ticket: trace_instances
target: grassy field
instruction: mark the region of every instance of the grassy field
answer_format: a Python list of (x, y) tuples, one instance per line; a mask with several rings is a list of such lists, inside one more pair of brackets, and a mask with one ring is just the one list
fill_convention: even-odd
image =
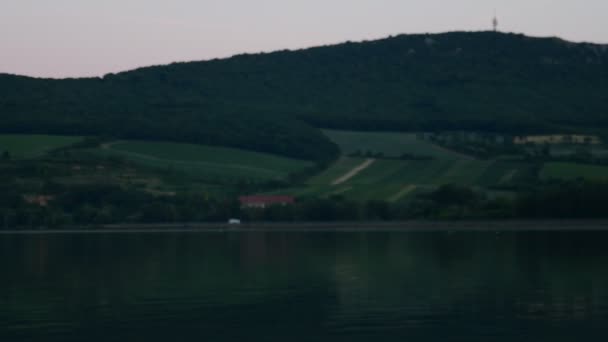
[(546, 180), (556, 179), (569, 180), (580, 178), (591, 180), (608, 180), (608, 167), (604, 166), (588, 165), (569, 163), (546, 163), (540, 173), (541, 179)]
[(80, 137), (66, 136), (35, 135), (0, 135), (0, 153), (8, 152), (12, 158), (18, 159), (39, 157), (52, 150), (71, 145), (80, 141), (84, 138)]
[(478, 179), (476, 184), (483, 187), (502, 186), (511, 184), (532, 183), (538, 179), (538, 168), (535, 164), (521, 161), (501, 160), (500, 159), (492, 162)]
[(608, 150), (605, 145), (558, 145), (554, 146), (550, 146), (550, 152), (552, 156), (560, 157), (567, 156), (575, 155), (579, 153), (589, 153), (596, 157), (604, 157), (608, 156)]
[[(499, 157), (489, 160), (480, 160), (441, 148), (428, 142), (417, 139), (415, 134), (382, 133), (365, 133), (325, 131), (346, 153), (357, 151), (369, 151), (389, 157), (405, 154), (433, 156), (430, 160), (373, 159), (361, 157), (341, 157), (326, 170), (295, 187), (274, 192), (299, 196), (323, 197), (342, 196), (350, 199), (363, 200), (377, 199), (392, 202), (404, 201), (423, 191), (429, 191), (445, 184), (456, 184), (485, 190), (489, 193), (502, 190), (506, 187), (521, 184), (531, 184), (541, 180), (586, 178), (592, 180), (608, 180), (608, 167), (600, 166), (552, 162), (544, 165)], [(161, 142), (119, 141), (105, 144), (98, 148), (83, 150), (73, 150), (68, 157), (68, 171), (57, 173), (56, 180), (60, 183), (101, 183), (134, 184), (139, 187), (159, 192), (188, 191), (208, 191), (210, 184), (234, 183), (245, 180), (257, 181), (284, 180), (291, 174), (312, 166), (312, 162), (303, 161), (237, 149)], [(76, 137), (31, 135), (0, 135), (0, 153), (7, 150), (13, 159), (26, 159), (44, 155), (49, 151), (76, 143), (84, 138)], [(101, 157), (116, 157), (132, 162), (131, 166), (142, 166), (141, 170), (104, 168)], [(89, 170), (77, 158), (85, 155), (89, 157)]]
[(455, 152), (450, 151), (429, 142), (417, 138), (416, 134), (408, 133), (366, 132), (336, 131), (334, 130), (324, 130), (324, 133), (334, 142), (339, 146), (343, 154), (348, 155), (358, 152), (366, 152), (381, 153), (388, 157), (399, 157), (405, 154), (434, 157), (436, 159), (449, 159), (453, 160), (463, 158), (463, 156)]
[(406, 199), (419, 191), (429, 190), (445, 184), (456, 184), (480, 187), (509, 184), (527, 175), (527, 171), (524, 165), (513, 165), (509, 168), (502, 167), (502, 162), (470, 160), (471, 159), (449, 160), (409, 161), (393, 160), (377, 160), (372, 165), (342, 184), (333, 185), (333, 181), (362, 163), (365, 159), (349, 158), (343, 158), (333, 166), (310, 181), (307, 186), (297, 189), (292, 189), (291, 193), (301, 196), (317, 196), (328, 197), (334, 195), (341, 195), (348, 198), (364, 200), (374, 199), (391, 201), (393, 202)]
[(291, 173), (312, 166), (311, 162), (291, 159), (265, 154), (235, 149), (187, 144), (156, 142), (125, 141), (106, 145), (95, 153), (121, 157), (145, 166), (177, 171), (199, 176), (209, 179), (230, 181), (247, 179), (258, 180), (284, 179)]
[(386, 157), (399, 157), (405, 154), (433, 157), (432, 160), (413, 161), (390, 159), (378, 159), (371, 165), (341, 184), (332, 184), (338, 179), (366, 161), (366, 158), (343, 157), (327, 170), (309, 181), (306, 187), (292, 190), (295, 195), (304, 196), (319, 196), (326, 197), (338, 195), (353, 199), (365, 200), (376, 199), (394, 202), (403, 200), (420, 191), (431, 189), (442, 184), (453, 183), (464, 183), (473, 185), (488, 166), (489, 162), (478, 161), (472, 158), (442, 148), (426, 141), (417, 139), (416, 134), (373, 132), (357, 132), (327, 130), (323, 132), (337, 144), (345, 155), (360, 152), (382, 153)]
[(417, 139), (415, 134), (325, 131), (341, 148), (343, 152), (347, 154), (357, 151), (369, 151), (391, 157), (407, 154), (432, 156), (433, 160), (414, 160), (376, 159), (374, 163), (342, 184), (332, 183), (366, 161), (366, 158), (343, 157), (328, 169), (310, 180), (305, 186), (289, 191), (296, 196), (315, 196), (328, 197), (338, 195), (351, 199), (366, 200), (374, 199), (395, 202), (405, 200), (422, 191), (428, 191), (446, 184), (457, 184), (481, 189), (518, 184), (529, 181), (534, 181), (537, 177), (537, 168), (533, 163), (505, 160), (499, 158), (492, 160), (480, 160), (444, 149), (428, 142)]

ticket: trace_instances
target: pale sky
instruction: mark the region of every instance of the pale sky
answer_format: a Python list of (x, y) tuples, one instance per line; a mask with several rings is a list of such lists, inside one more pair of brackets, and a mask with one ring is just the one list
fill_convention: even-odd
[(558, 36), (569, 40), (608, 43), (608, 0), (162, 0), (0, 0), (0, 72), (41, 77), (66, 77), (99, 76), (111, 72), (123, 71), (142, 66), (225, 57), (240, 53), (302, 48), (318, 45), (378, 38), (404, 33), (418, 33), (490, 29), (494, 10), (499, 14), (500, 30), (538, 36)]

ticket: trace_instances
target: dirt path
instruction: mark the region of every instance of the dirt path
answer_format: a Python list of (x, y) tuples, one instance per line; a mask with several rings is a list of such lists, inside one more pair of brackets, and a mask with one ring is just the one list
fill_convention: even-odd
[(500, 179), (499, 183), (500, 185), (505, 184), (511, 182), (518, 172), (518, 170), (514, 169), (515, 170), (511, 170)]
[(371, 166), (376, 160), (377, 159), (368, 159), (360, 165), (354, 168), (344, 175), (334, 181), (332, 184), (334, 186), (342, 184), (351, 179), (357, 175), (364, 170)]
[(388, 200), (393, 203), (398, 201), (402, 198), (411, 193), (417, 189), (417, 185), (408, 185), (403, 188), (397, 193)]
[(101, 148), (105, 150), (109, 150), (110, 149), (114, 146), (121, 143), (121, 141), (111, 141), (113, 142), (108, 142), (101, 144)]

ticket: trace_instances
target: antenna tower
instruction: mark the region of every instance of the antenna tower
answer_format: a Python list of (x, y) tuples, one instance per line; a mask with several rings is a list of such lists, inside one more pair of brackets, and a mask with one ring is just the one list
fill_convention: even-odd
[(498, 23), (499, 25), (498, 19), (496, 14), (496, 10), (494, 13), (493, 22), (492, 20), (493, 27), (493, 31), (496, 32), (498, 31)]

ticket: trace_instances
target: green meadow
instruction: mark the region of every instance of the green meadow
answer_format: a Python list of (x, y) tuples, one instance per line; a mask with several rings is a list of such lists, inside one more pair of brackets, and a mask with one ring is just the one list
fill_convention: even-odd
[[(583, 179), (608, 181), (608, 166), (601, 166), (561, 162), (542, 163), (498, 156), (492, 159), (482, 160), (448, 150), (408, 133), (348, 132), (325, 130), (326, 134), (340, 147), (343, 155), (326, 169), (287, 189), (278, 189), (272, 193), (289, 194), (304, 197), (323, 197), (342, 196), (346, 198), (360, 200), (383, 200), (391, 202), (404, 201), (421, 192), (430, 191), (444, 184), (457, 184), (485, 191), (489, 194), (498, 191), (505, 191), (521, 184), (534, 184), (539, 181)], [(169, 189), (160, 179), (172, 174), (183, 189), (195, 191), (198, 186), (246, 181), (260, 182), (278, 180), (286, 181), (290, 175), (314, 166), (312, 162), (238, 149), (177, 143), (142, 141), (114, 141), (96, 148), (74, 149), (61, 157), (66, 159), (71, 170), (62, 178), (58, 178), (63, 184), (108, 181), (114, 170), (102, 169), (86, 174), (80, 173), (79, 157), (87, 155), (94, 170), (97, 163), (110, 158), (128, 161), (130, 165), (142, 167), (137, 178), (146, 188)], [(35, 135), (0, 135), (0, 153), (7, 151), (12, 159), (19, 160), (47, 156), (49, 152), (83, 141), (82, 137)], [(346, 156), (358, 151), (364, 153), (382, 154), (383, 158), (350, 157)], [(397, 158), (404, 155), (427, 156), (433, 159), (409, 160)], [(116, 171), (116, 182), (123, 183), (127, 181)]]
[(229, 148), (204, 146), (189, 144), (162, 142), (125, 141), (108, 144), (95, 152), (110, 156), (116, 156), (145, 166), (183, 172), (191, 175), (220, 180), (275, 180), (286, 179), (290, 173), (299, 171), (313, 165), (311, 162), (292, 159), (261, 153)]
[(587, 165), (570, 163), (546, 163), (543, 167), (540, 173), (541, 179), (546, 180), (571, 180), (581, 178), (589, 180), (604, 181), (608, 181), (608, 167), (606, 166)]
[(298, 196), (314, 196), (329, 197), (337, 195), (359, 200), (383, 200), (394, 202), (405, 200), (422, 191), (428, 191), (447, 184), (457, 184), (482, 189), (508, 186), (537, 180), (537, 167), (532, 163), (528, 162), (507, 160), (499, 158), (486, 160), (479, 160), (472, 157), (448, 150), (427, 141), (419, 139), (416, 134), (371, 132), (351, 132), (326, 130), (325, 133), (337, 144), (345, 155), (360, 152), (382, 153), (384, 157), (398, 157), (404, 155), (430, 156), (434, 159), (424, 160), (376, 159), (372, 164), (339, 184), (334, 183), (365, 162), (368, 158), (342, 157), (326, 170), (308, 181), (306, 186), (290, 189), (289, 192)]
[(0, 153), (8, 152), (12, 158), (17, 159), (33, 158), (42, 156), (48, 152), (56, 149), (69, 146), (82, 140), (82, 137), (64, 136), (40, 135), (0, 135)]
[(341, 195), (348, 198), (364, 200), (372, 199), (385, 200), (393, 202), (405, 199), (419, 191), (431, 190), (445, 184), (457, 184), (481, 188), (504, 185), (514, 184), (530, 176), (531, 172), (529, 165), (514, 163), (510, 164), (500, 161), (483, 161), (467, 159), (451, 160), (407, 161), (395, 160), (377, 160), (370, 166), (345, 182), (340, 184), (333, 184), (334, 180), (349, 171), (343, 167), (347, 162), (360, 164), (364, 161), (352, 159), (347, 161), (341, 161), (312, 180), (306, 188), (297, 189), (294, 194), (301, 195), (318, 195), (326, 197), (334, 195)]

